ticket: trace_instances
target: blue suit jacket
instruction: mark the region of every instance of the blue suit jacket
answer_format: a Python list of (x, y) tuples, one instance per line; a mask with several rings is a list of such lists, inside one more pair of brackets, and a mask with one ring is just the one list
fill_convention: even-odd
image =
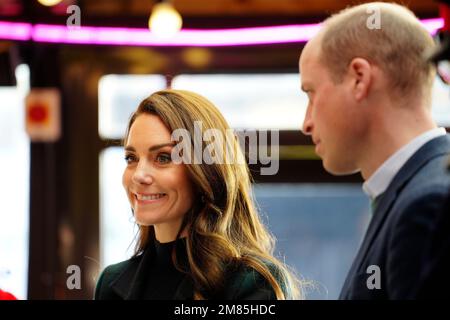
[(433, 139), (420, 148), (405, 164), (396, 175), (385, 192), (381, 195), (361, 246), (346, 279), (339, 298), (344, 299), (409, 299), (414, 298), (421, 274), (429, 256), (427, 252), (435, 229), (436, 220), (444, 205), (447, 197), (450, 184), (450, 179), (444, 167), (447, 157), (450, 152), (450, 139), (447, 135)]
[(420, 299), (444, 299), (448, 300), (450, 297), (450, 279), (449, 275), (450, 265), (450, 193), (446, 204), (444, 207), (436, 222), (436, 227), (431, 245), (428, 251), (426, 261), (423, 270), (421, 280), (417, 289), (417, 294), (414, 296)]
[[(431, 245), (427, 253), (425, 265), (423, 269), (420, 285), (418, 287), (416, 297), (419, 299), (450, 299), (450, 278), (448, 274), (450, 269), (450, 192), (449, 192), (446, 203), (440, 213), (435, 224), (435, 229)], [(450, 172), (450, 156), (447, 161), (447, 172)]]

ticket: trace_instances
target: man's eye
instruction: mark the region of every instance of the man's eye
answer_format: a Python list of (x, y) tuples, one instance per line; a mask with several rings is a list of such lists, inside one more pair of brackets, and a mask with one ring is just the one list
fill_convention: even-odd
[(125, 155), (124, 160), (125, 158), (126, 163), (129, 164), (136, 161), (136, 157), (133, 155)]
[(171, 162), (171, 158), (170, 154), (166, 153), (161, 153), (156, 157), (156, 161), (161, 164), (166, 164)]

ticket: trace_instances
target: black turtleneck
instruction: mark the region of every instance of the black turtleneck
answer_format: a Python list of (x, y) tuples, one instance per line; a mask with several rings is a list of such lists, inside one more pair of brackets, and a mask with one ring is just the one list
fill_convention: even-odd
[(155, 239), (151, 262), (148, 267), (148, 274), (142, 293), (142, 299), (151, 299), (158, 300), (173, 299), (175, 293), (180, 283), (186, 275), (175, 268), (175, 266), (172, 260), (172, 251), (175, 246), (178, 265), (185, 267), (187, 264), (185, 237), (171, 242), (165, 243), (161, 243)]
[[(107, 267), (100, 276), (96, 286), (95, 299), (103, 300), (116, 299), (122, 299), (183, 300), (193, 300), (194, 286), (191, 277), (176, 269), (171, 258), (172, 249), (175, 248), (178, 263), (184, 270), (188, 268), (185, 238), (168, 243), (161, 243), (157, 241), (151, 241), (143, 253), (130, 259)], [(275, 294), (270, 284), (260, 274), (250, 267), (241, 266), (227, 270), (227, 274), (223, 282), (225, 286), (221, 292), (211, 297), (206, 297), (212, 299), (239, 300), (244, 299), (257, 300), (276, 299)], [(273, 267), (268, 264), (268, 269)]]

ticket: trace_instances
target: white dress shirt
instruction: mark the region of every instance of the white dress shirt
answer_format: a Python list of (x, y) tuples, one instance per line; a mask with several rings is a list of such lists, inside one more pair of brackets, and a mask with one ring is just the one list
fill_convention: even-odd
[(434, 128), (436, 129), (429, 130), (418, 136), (398, 150), (392, 155), (374, 172), (370, 178), (363, 183), (363, 191), (373, 200), (385, 191), (395, 176), (407, 161), (425, 144), (431, 140), (440, 136), (444, 136), (446, 132), (445, 128)]

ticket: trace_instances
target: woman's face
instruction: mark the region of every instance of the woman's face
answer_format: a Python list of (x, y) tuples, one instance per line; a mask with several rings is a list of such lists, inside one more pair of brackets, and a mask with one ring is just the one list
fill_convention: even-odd
[(189, 178), (187, 169), (184, 164), (174, 164), (171, 160), (171, 153), (174, 143), (171, 139), (171, 133), (158, 116), (149, 114), (141, 114), (135, 120), (130, 129), (125, 146), (125, 158), (127, 165), (123, 175), (123, 184), (134, 212), (137, 223), (145, 226), (154, 225), (156, 236), (159, 241), (171, 241), (175, 239), (185, 213), (192, 207), (194, 200), (193, 186)]

